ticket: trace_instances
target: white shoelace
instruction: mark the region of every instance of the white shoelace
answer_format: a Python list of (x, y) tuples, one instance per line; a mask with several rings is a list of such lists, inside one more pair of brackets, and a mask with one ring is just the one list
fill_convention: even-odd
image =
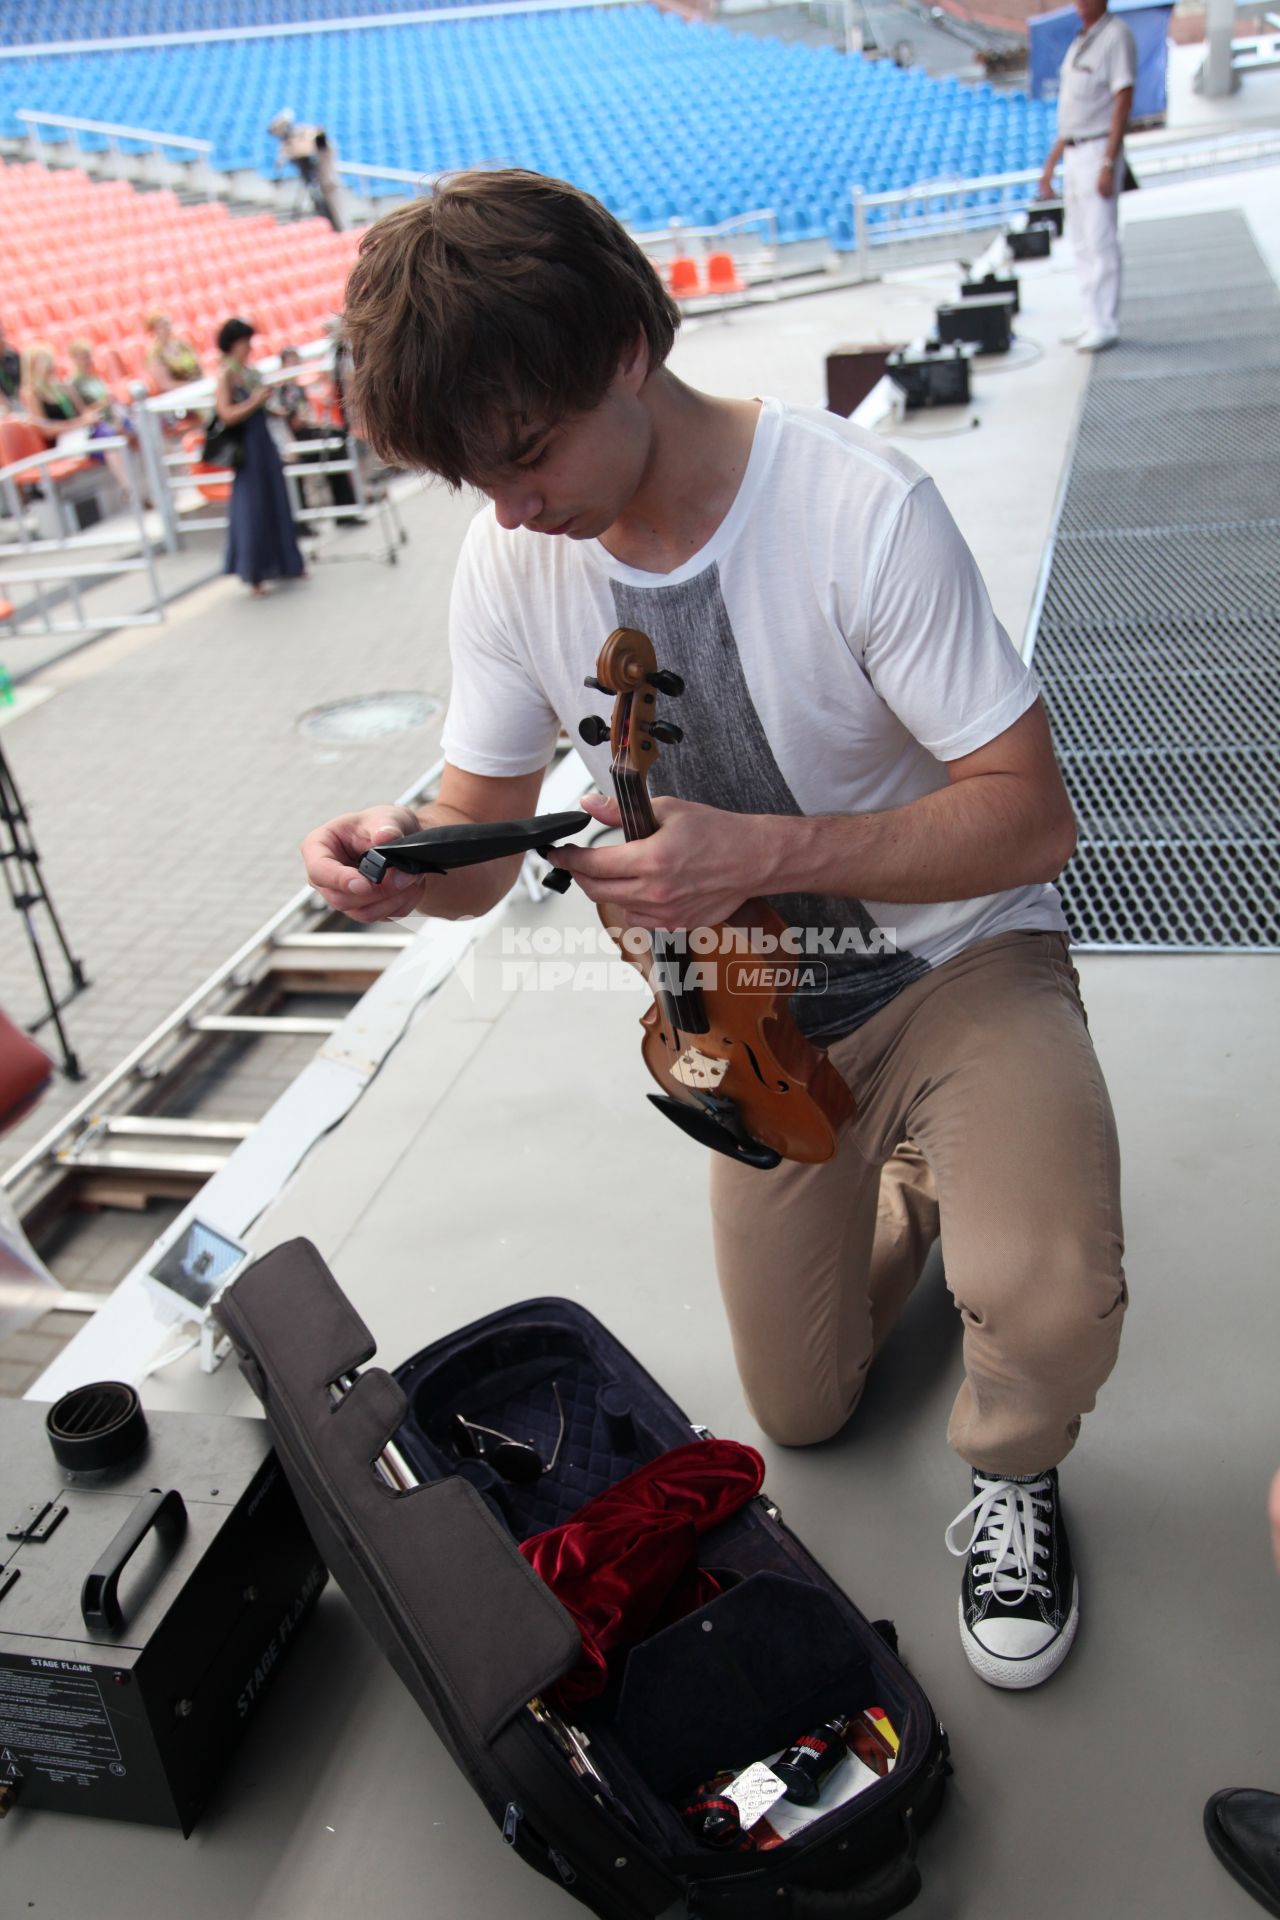
[[(1050, 1480), (1046, 1477), (1026, 1484), (974, 1474), (978, 1492), (947, 1528), (945, 1537), (948, 1550), (958, 1558), (973, 1552), (975, 1561), (974, 1591), (1007, 1605), (1017, 1605), (1029, 1595), (1051, 1596), (1051, 1589), (1042, 1577), (1048, 1554)], [(974, 1519), (968, 1540), (961, 1546), (953, 1539), (971, 1515)]]

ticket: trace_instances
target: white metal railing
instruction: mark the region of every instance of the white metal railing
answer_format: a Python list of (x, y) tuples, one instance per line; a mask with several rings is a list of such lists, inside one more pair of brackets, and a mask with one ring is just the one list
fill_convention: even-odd
[(156, 33), (0, 45), (0, 62), (46, 57), (62, 58), (90, 53), (215, 44), (220, 42), (319, 35), (389, 27), (451, 25), (459, 20), (525, 15), (636, 4), (636, 0), (482, 0), (462, 6), (452, 4), (393, 13), (380, 13), (375, 9), (338, 18), (315, 18), (259, 24), (247, 24)]
[[(1253, 36), (1246, 39), (1237, 39), (1232, 41), (1232, 67), (1234, 72), (1242, 73), (1280, 65), (1280, 30), (1271, 33)], [(1268, 15), (1267, 19), (1274, 26), (1280, 27), (1275, 15)]]
[(1130, 144), (1129, 155), (1141, 183), (1160, 176), (1224, 167), (1280, 156), (1280, 126), (1261, 126), (1228, 134), (1192, 139), (1180, 138), (1143, 140)]
[[(678, 258), (693, 258), (703, 264), (713, 252), (731, 251), (738, 274), (754, 288), (764, 287), (776, 298), (779, 269), (778, 221), (774, 208), (758, 208), (713, 225), (697, 225), (675, 216), (664, 228), (644, 231), (631, 230), (631, 236), (659, 268)], [(692, 294), (695, 299), (705, 290), (704, 286)]]
[(852, 191), (854, 247), (860, 278), (870, 275), (870, 249), (983, 227), (999, 226), (1024, 211), (1041, 177), (1039, 169), (1023, 169), (1000, 174), (922, 182), (910, 187), (869, 195), (856, 185)]
[[(214, 143), (196, 137), (26, 108), (17, 110), (16, 118), (24, 123), (27, 144), (32, 158), (41, 164), (83, 164), (101, 177), (133, 178), (157, 185), (178, 185), (213, 198), (214, 176), (210, 162)], [(86, 147), (85, 135), (106, 143)]]
[[(0, 545), (0, 586), (8, 592), (16, 585), (31, 586), (35, 592), (15, 605), (6, 630), (16, 634), (86, 635), (124, 627), (159, 624), (164, 620), (163, 604), (131, 441), (123, 434), (104, 435), (72, 450), (64, 444), (31, 454), (0, 469), (0, 493), (15, 537)], [(71, 522), (69, 504), (61, 483), (50, 470), (55, 464), (100, 453), (117, 455), (116, 470), (122, 476), (130, 517), (126, 529), (92, 535), (79, 533)], [(150, 605), (139, 612), (87, 615), (81, 596), (81, 584), (129, 574), (146, 575), (150, 590)], [(51, 509), (57, 532), (43, 536), (32, 530), (31, 514), (23, 492), (38, 484)], [(75, 622), (55, 621), (46, 588), (54, 584), (70, 598)], [(106, 559), (97, 557), (104, 549), (138, 546), (137, 557)], [(29, 625), (33, 612), (40, 625)]]
[(120, 140), (139, 142), (161, 153), (173, 149), (194, 155), (207, 155), (213, 151), (213, 143), (207, 140), (114, 123), (105, 123), (86, 118), (20, 108), (15, 117), (27, 124), (31, 143), (37, 149), (41, 144), (37, 128), (52, 127), (71, 133), (73, 145), (80, 145), (75, 136), (84, 131), (106, 137), (110, 146), (115, 147)]
[[(152, 397), (139, 385), (134, 388), (139, 445), (153, 498), (161, 514), (164, 544), (169, 551), (178, 552), (187, 533), (224, 531), (230, 523), (226, 512), (181, 512), (177, 492), (233, 486), (234, 469), (204, 469), (201, 459), (202, 447), (177, 446), (165, 431), (165, 421), (193, 417), (193, 431), (202, 434), (215, 406), (216, 379), (207, 376)], [(384, 491), (371, 500), (355, 438), (336, 428), (321, 438), (284, 442), (280, 452), (294, 522), (305, 525), (353, 515), (366, 522), (376, 513), (382, 525), (388, 559), (404, 536), (390, 495)], [(267, 386), (317, 379), (327, 371), (333, 343), (323, 340), (298, 347), (302, 366), (282, 368), (270, 358), (257, 368)], [(349, 473), (354, 497), (353, 504), (310, 507), (303, 502), (302, 483), (307, 476), (319, 477)]]
[(437, 176), (418, 169), (407, 169), (345, 161), (339, 158), (336, 169), (340, 177), (358, 182), (368, 180), (388, 181), (409, 186), (413, 189), (413, 197), (433, 187)]
[[(870, 195), (857, 186), (852, 189), (853, 237), (859, 277), (870, 274), (869, 253), (874, 249), (1002, 225), (1023, 212), (1036, 195), (1042, 172), (1033, 168), (968, 178), (944, 178)], [(1132, 143), (1128, 152), (1141, 181), (1249, 163), (1280, 155), (1280, 129), (1266, 126), (1208, 138)]]

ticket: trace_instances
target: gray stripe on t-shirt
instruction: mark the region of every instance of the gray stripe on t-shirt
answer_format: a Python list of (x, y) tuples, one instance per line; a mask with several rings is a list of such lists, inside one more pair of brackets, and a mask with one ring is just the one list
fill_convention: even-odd
[[(686, 690), (679, 699), (662, 701), (659, 711), (685, 729), (681, 745), (665, 747), (650, 779), (650, 792), (744, 813), (800, 815), (800, 809), (776, 760), (750, 692), (720, 584), (715, 564), (688, 581), (651, 588), (613, 581), (612, 590), (618, 624), (639, 629), (652, 639), (659, 665), (682, 675)], [(875, 951), (879, 929), (861, 901), (832, 895), (790, 894), (770, 897), (770, 903), (789, 927), (830, 930), (837, 945), (843, 932), (858, 935), (861, 951), (827, 956), (828, 984), (825, 993), (798, 993), (791, 1007), (802, 1030), (816, 1038), (830, 1039), (853, 1029), (891, 1000), (905, 986), (929, 971), (929, 962), (907, 951)]]

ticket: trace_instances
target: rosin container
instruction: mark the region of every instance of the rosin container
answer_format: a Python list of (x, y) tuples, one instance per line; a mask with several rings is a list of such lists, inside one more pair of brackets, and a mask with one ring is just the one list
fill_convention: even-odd
[(188, 1834), (327, 1578), (273, 1453), (265, 1424), (253, 1419), (183, 1414), (143, 1415), (133, 1388), (106, 1381), (68, 1395), (51, 1409), (31, 1402), (0, 1401), (0, 1816), (59, 1810), (171, 1826)]

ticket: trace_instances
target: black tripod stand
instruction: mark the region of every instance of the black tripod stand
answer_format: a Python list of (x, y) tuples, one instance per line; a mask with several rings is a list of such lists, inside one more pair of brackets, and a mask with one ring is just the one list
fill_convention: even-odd
[[(52, 901), (42, 882), (38, 853), (33, 840), (26, 811), (6, 757), (0, 747), (0, 862), (12, 906), (22, 915), (47, 1003), (47, 1011), (28, 1027), (32, 1034), (51, 1021), (57, 1034), (62, 1057), (62, 1072), (73, 1081), (85, 1077), (68, 1039), (60, 1016), (62, 1008), (89, 984), (79, 960), (72, 956)], [(67, 969), (69, 985), (60, 999), (51, 978), (32, 911), (43, 905)]]

